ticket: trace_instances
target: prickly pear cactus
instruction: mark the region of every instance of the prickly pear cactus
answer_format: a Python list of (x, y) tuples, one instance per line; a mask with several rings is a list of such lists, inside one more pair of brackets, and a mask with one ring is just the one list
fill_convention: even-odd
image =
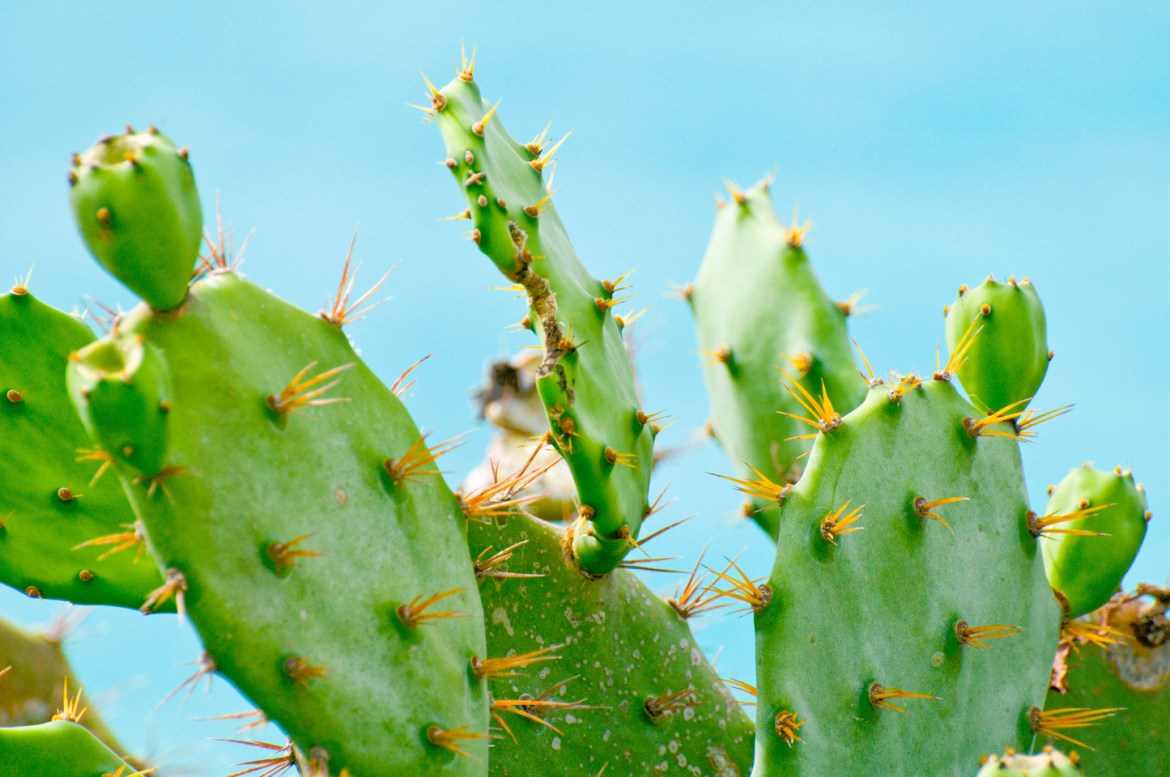
[[(800, 399), (782, 379), (780, 370), (807, 385), (819, 396), (823, 390), (841, 414), (855, 408), (865, 396), (864, 384), (858, 380), (845, 323), (849, 307), (835, 304), (822, 290), (809, 262), (802, 240), (809, 225), (784, 227), (776, 218), (769, 194), (769, 178), (744, 191), (732, 188), (733, 202), (720, 207), (711, 239), (696, 281), (683, 292), (694, 312), (700, 351), (704, 355), (703, 374), (711, 404), (711, 431), (735, 466), (738, 479), (752, 481), (765, 477), (780, 487), (797, 482), (816, 430), (800, 420)], [(776, 502), (770, 495), (747, 489), (749, 500), (743, 508), (775, 539), (778, 532)]]
[(168, 310), (180, 305), (185, 295), (202, 237), (202, 211), (186, 149), (177, 149), (170, 140), (153, 128), (145, 132), (136, 132), (128, 125), (126, 133), (103, 138), (82, 155), (75, 155), (70, 177), (72, 205), (76, 221), (88, 247), (101, 264), (155, 309)]
[(960, 287), (958, 299), (946, 308), (946, 331), (949, 348), (955, 352), (974, 321), (981, 334), (970, 343), (966, 363), (956, 372), (960, 382), (974, 404), (986, 412), (993, 411), (1018, 403), (1017, 408), (1022, 410), (1034, 396), (1042, 382), (1052, 355), (1047, 346), (1045, 314), (1039, 298), (1031, 282), (1026, 278), (1019, 282), (1012, 278), (1004, 285), (989, 276), (984, 283), (974, 288)]
[(40, 302), (23, 283), (0, 297), (0, 340), (5, 346), (0, 364), (0, 439), (7, 441), (0, 462), (0, 482), (5, 483), (0, 498), (0, 581), (32, 596), (66, 600), (77, 603), (139, 607), (147, 593), (162, 583), (157, 570), (149, 560), (139, 561), (133, 552), (114, 553), (124, 542), (135, 545), (135, 516), (116, 476), (107, 473), (110, 455), (94, 446), (72, 407), (67, 393), (65, 372), (68, 355), (94, 341), (94, 335), (82, 321)]
[(36, 725), (7, 728), (0, 728), (0, 751), (4, 754), (3, 773), (10, 775), (37, 775), (41, 777), (141, 777), (149, 772), (137, 771), (82, 726), (74, 722), (63, 720)]
[(1069, 608), (1068, 617), (1075, 618), (1104, 605), (1117, 592), (1143, 541), (1150, 518), (1145, 492), (1141, 484), (1135, 482), (1131, 471), (1118, 468), (1112, 472), (1099, 471), (1087, 464), (1075, 468), (1050, 491), (1045, 517), (1062, 516), (1070, 518), (1040, 541), (1048, 578), (1053, 588), (1060, 591)]
[(491, 774), (500, 777), (613, 774), (617, 775), (698, 774), (728, 777), (749, 773), (752, 756), (752, 727), (701, 652), (684, 619), (629, 572), (620, 569), (600, 580), (587, 580), (564, 562), (558, 529), (526, 515), (514, 515), (496, 523), (473, 523), (468, 531), (472, 551), (481, 558), (480, 591), (486, 617), (489, 652), (493, 655), (528, 655), (538, 651), (542, 663), (490, 680), (494, 716), (505, 733), (491, 746)]
[(1170, 733), (1164, 723), (1170, 718), (1170, 623), (1165, 615), (1170, 608), (1170, 588), (1142, 584), (1132, 593), (1120, 594), (1086, 620), (1100, 628), (1073, 639), (1076, 648), (1059, 655), (1055, 675), (1063, 693), (1056, 689), (1049, 693), (1047, 710), (1081, 710), (1092, 715), (1097, 725), (1056, 732), (1088, 745), (1082, 755), (1087, 772), (1095, 777), (1153, 777), (1165, 775), (1170, 753)]
[(1028, 712), (1042, 703), (1061, 613), (1046, 581), (1036, 542), (1027, 529), (1028, 506), (1014, 430), (984, 417), (945, 379), (874, 386), (863, 404), (817, 438), (805, 473), (780, 508), (780, 535), (774, 569), (765, 585), (742, 578), (737, 587), (755, 611), (759, 696), (755, 775), (826, 775), (843, 763), (876, 762), (891, 772), (967, 776), (971, 757), (985, 751), (1030, 743)]
[(993, 755), (984, 757), (981, 768), (975, 777), (1081, 777), (1085, 774), (1080, 765), (1080, 756), (1074, 751), (1069, 756), (1046, 745), (1042, 753), (1032, 755), (1008, 751), (1002, 756)]
[(547, 148), (544, 134), (526, 145), (510, 138), (493, 106), (484, 101), (473, 78), (474, 61), (465, 64), (458, 77), (440, 90), (431, 87), (432, 108), (428, 110), (441, 131), (449, 155), (446, 163), (469, 202), (463, 216), (472, 221), (471, 238), (505, 276), (527, 292), (530, 308), (527, 325), (541, 337), (544, 357), (537, 371), (537, 386), (546, 409), (553, 443), (570, 467), (578, 490), (580, 520), (568, 541), (574, 558), (584, 571), (598, 576), (614, 569), (631, 549), (647, 507), (654, 435), (654, 417), (643, 409), (637, 397), (631, 364), (622, 339), (622, 324), (612, 309), (622, 302), (623, 279), (602, 282), (592, 277), (577, 257), (551, 201), (553, 193), (544, 175), (560, 145)]
[[(433, 465), (436, 449), (429, 448), (397, 398), (359, 361), (338, 325), (294, 308), (228, 271), (195, 284), (180, 310), (160, 314), (142, 305), (123, 318), (114, 337), (81, 351), (70, 368), (76, 375), (107, 368), (110, 354), (151, 347), (164, 354), (173, 397), (164, 418), (169, 440), (166, 465), (144, 473), (117, 459), (166, 581), (147, 603), (176, 598), (198, 628), (214, 668), (229, 678), (283, 728), (302, 749), (356, 774), (427, 773), (480, 774), (486, 765), (487, 703), (483, 685), (468, 669), (473, 657), (485, 655), (481, 616), (460, 507)], [(144, 380), (143, 402), (126, 402), (121, 428), (154, 422), (156, 387)], [(87, 398), (79, 391), (75, 399), (84, 412)]]

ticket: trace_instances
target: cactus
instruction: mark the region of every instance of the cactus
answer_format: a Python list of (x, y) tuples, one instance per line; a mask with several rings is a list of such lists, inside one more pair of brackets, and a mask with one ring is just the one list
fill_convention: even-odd
[[(783, 387), (782, 374), (801, 378), (816, 393), (824, 392), (842, 414), (855, 408), (864, 397), (864, 386), (857, 381), (845, 323), (852, 306), (835, 304), (826, 296), (812, 270), (802, 243), (809, 224), (784, 227), (775, 217), (769, 194), (770, 178), (746, 190), (730, 186), (734, 203), (720, 207), (710, 242), (696, 281), (682, 291), (695, 315), (700, 352), (704, 355), (703, 375), (711, 403), (710, 431), (732, 461), (740, 483), (765, 479), (781, 486), (797, 482), (810, 445), (809, 428), (801, 419), (800, 397)], [(743, 510), (774, 538), (779, 534), (774, 498), (746, 488), (749, 499)]]
[(124, 542), (135, 543), (135, 516), (115, 476), (104, 474), (110, 464), (110, 455), (94, 446), (72, 407), (66, 390), (65, 369), (69, 354), (90, 344), (95, 336), (81, 320), (48, 306), (33, 296), (25, 283), (20, 283), (8, 294), (0, 295), (0, 339), (4, 344), (4, 357), (0, 362), (0, 438), (12, 441), (0, 458), (0, 477), (5, 485), (0, 498), (0, 580), (30, 596), (136, 608), (161, 581), (156, 568), (146, 560), (139, 564), (134, 553), (113, 553)]
[(83, 154), (75, 156), (70, 176), (71, 202), (77, 224), (89, 249), (98, 261), (156, 310), (174, 309), (182, 302), (200, 246), (202, 230), (202, 211), (186, 149), (180, 149), (152, 127), (146, 132), (135, 132), (129, 125), (125, 134), (105, 137)]
[(1081, 777), (1084, 773), (1080, 766), (1080, 757), (1075, 751), (1068, 755), (1047, 746), (1042, 753), (1034, 755), (1021, 754), (1010, 750), (1002, 756), (986, 756), (976, 777)]
[(614, 569), (633, 546), (646, 510), (655, 430), (654, 417), (641, 407), (621, 332), (625, 321), (611, 310), (623, 301), (624, 277), (611, 281), (596, 281), (577, 258), (551, 200), (553, 192), (543, 178), (561, 144), (547, 148), (545, 133), (526, 145), (512, 140), (496, 116), (496, 107), (485, 103), (473, 79), (474, 57), (451, 83), (439, 90), (431, 86), (432, 115), (442, 134), (448, 156), (446, 163), (468, 199), (468, 208), (458, 217), (472, 220), (472, 239), (506, 277), (527, 293), (530, 307), (526, 325), (541, 336), (544, 357), (537, 371), (537, 386), (548, 415), (551, 440), (572, 471), (579, 495), (579, 524), (567, 539), (577, 564), (588, 574), (601, 575)]
[[(117, 459), (166, 581), (146, 603), (176, 598), (199, 630), (214, 668), (234, 682), (307, 752), (327, 755), (331, 767), (369, 774), (445, 769), (471, 775), (485, 758), (486, 693), (467, 668), (473, 656), (485, 656), (481, 618), (459, 504), (431, 464), (439, 451), (429, 448), (397, 398), (360, 362), (337, 324), (299, 311), (230, 272), (218, 272), (193, 286), (177, 316), (141, 306), (122, 318), (114, 337), (80, 351), (71, 366), (74, 385), (104, 366), (111, 354), (153, 348), (164, 354), (174, 398), (163, 418), (169, 440), (166, 463), (144, 473)], [(121, 403), (127, 415), (113, 422), (119, 428), (145, 428), (158, 422), (156, 381), (124, 383), (128, 390), (140, 388), (140, 401)], [(96, 394), (79, 391), (74, 396), (84, 415), (87, 406)]]
[[(946, 379), (873, 386), (864, 403), (818, 436), (805, 473), (780, 507), (780, 536), (773, 573), (766, 584), (728, 574), (756, 613), (758, 693), (756, 775), (820, 775), (864, 756), (902, 773), (957, 774), (965, 755), (993, 746), (1028, 745), (1027, 712), (1042, 703), (1049, 666), (1046, 650), (1056, 639), (1061, 614), (1045, 579), (1035, 540), (1026, 530), (1027, 505), (1015, 432), (994, 416), (974, 421), (979, 415)], [(823, 420), (826, 407), (809, 402)]]
[(1142, 542), (1150, 516), (1143, 487), (1135, 482), (1131, 471), (1118, 468), (1112, 472), (1100, 472), (1087, 464), (1073, 469), (1062, 481), (1051, 489), (1045, 516), (1036, 521), (1060, 521), (1060, 525), (1041, 539), (1044, 562), (1050, 583), (1060, 594), (1068, 609), (1068, 617), (1075, 618), (1104, 605), (1116, 593)]
[(1064, 637), (1058, 653), (1046, 709), (1050, 716), (1088, 715), (1107, 722), (1090, 730), (1051, 729), (1051, 736), (1085, 747), (1082, 758), (1089, 773), (1096, 777), (1155, 777), (1164, 774), (1170, 749), (1170, 734), (1164, 722), (1170, 717), (1170, 626), (1165, 615), (1170, 608), (1170, 588), (1140, 583), (1133, 592), (1121, 594), (1080, 623), (1082, 627)]
[(986, 412), (1010, 406), (1022, 411), (1034, 396), (1044, 378), (1052, 353), (1047, 349), (1045, 313), (1034, 287), (1026, 277), (1019, 283), (1012, 277), (1005, 286), (989, 276), (983, 284), (971, 289), (961, 285), (957, 300), (946, 308), (946, 331), (949, 348), (955, 352), (974, 325), (980, 330), (980, 335), (969, 342), (966, 362), (957, 370), (957, 376), (974, 404)]
[(68, 720), (61, 720), (37, 725), (0, 728), (0, 750), (4, 755), (3, 773), (10, 775), (37, 775), (41, 777), (143, 777), (154, 770), (139, 771), (118, 756), (83, 726)]

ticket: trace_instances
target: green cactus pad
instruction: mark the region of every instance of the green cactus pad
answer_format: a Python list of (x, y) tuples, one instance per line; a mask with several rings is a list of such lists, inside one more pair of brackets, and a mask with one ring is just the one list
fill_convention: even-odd
[(0, 750), (3, 759), (0, 774), (22, 777), (26, 775), (42, 777), (130, 777), (138, 772), (118, 756), (84, 727), (70, 721), (58, 721), (38, 725), (7, 728), (0, 728)]
[(1092, 616), (1090, 621), (1110, 627), (1115, 644), (1100, 646), (1085, 643), (1065, 655), (1067, 673), (1055, 672), (1062, 680), (1066, 693), (1049, 692), (1046, 710), (1085, 708), (1096, 711), (1121, 708), (1114, 715), (1102, 717), (1095, 726), (1061, 731), (1087, 745), (1081, 757), (1088, 773), (1094, 777), (1164, 777), (1170, 758), (1170, 731), (1165, 722), (1170, 719), (1170, 625), (1166, 616), (1170, 606), (1170, 588), (1140, 584), (1135, 592), (1119, 596)]
[(1080, 757), (1075, 751), (1069, 756), (1050, 747), (1045, 747), (1044, 752), (1033, 755), (1009, 752), (1002, 756), (993, 755), (985, 758), (976, 777), (1082, 777), (1084, 772), (1080, 765)]
[(504, 275), (526, 290), (531, 308), (530, 322), (541, 335), (545, 355), (537, 373), (537, 387), (548, 414), (552, 439), (572, 471), (580, 500), (581, 523), (571, 544), (578, 564), (590, 574), (603, 574), (613, 570), (632, 547), (647, 506), (654, 434), (652, 420), (640, 405), (619, 322), (610, 310), (620, 299), (620, 285), (594, 279), (577, 258), (545, 187), (542, 169), (555, 149), (545, 149), (541, 140), (523, 146), (510, 137), (465, 70), (463, 75), (433, 94), (434, 117), (446, 144), (449, 167), (468, 199), (473, 239)]
[(86, 728), (115, 751), (123, 751), (121, 746), (81, 692), (82, 688), (64, 653), (62, 642), (66, 635), (62, 632), (33, 633), (0, 619), (0, 670), (8, 668), (0, 678), (0, 727), (22, 726), (49, 722), (54, 714), (62, 708), (66, 693), (87, 710), (84, 719)]
[(159, 476), (128, 487), (169, 585), (157, 597), (180, 594), (215, 666), (285, 730), (305, 752), (327, 753), (331, 770), (357, 774), (486, 774), (487, 693), (469, 669), (472, 656), (484, 656), (483, 624), (460, 506), (427, 457), (422, 437), (400, 401), (360, 361), (337, 325), (299, 310), (233, 274), (220, 272), (194, 285), (181, 310), (165, 315), (140, 306), (124, 318), (117, 336), (142, 339), (164, 353), (173, 389), (167, 466)]
[(1060, 626), (1060, 609), (1045, 579), (1036, 543), (1026, 530), (1027, 503), (1017, 443), (970, 424), (982, 415), (948, 382), (937, 379), (899, 393), (876, 385), (861, 406), (816, 440), (807, 469), (782, 506), (777, 557), (767, 587), (755, 586), (758, 684), (756, 776), (835, 774), (840, 764), (879, 763), (890, 773), (963, 776), (979, 753), (1027, 744), (1031, 737), (1026, 714), (1043, 699), (1049, 672), (1049, 656)]
[(169, 379), (161, 357), (154, 348), (138, 337), (100, 340), (70, 355), (70, 367), (67, 377), (69, 393), (87, 431), (109, 455), (123, 460), (140, 473), (150, 477), (158, 475), (164, 467), (167, 445), (166, 417), (169, 410)]
[[(1125, 574), (1133, 563), (1145, 535), (1149, 518), (1145, 493), (1141, 484), (1135, 484), (1131, 471), (1102, 472), (1088, 464), (1072, 469), (1066, 477), (1051, 490), (1046, 511), (1048, 517), (1083, 515), (1083, 517), (1053, 525), (1054, 532), (1041, 537), (1042, 553), (1048, 578), (1053, 588), (1061, 592), (1068, 604), (1068, 617), (1076, 618), (1105, 604), (1118, 590)], [(1099, 533), (1095, 535), (1068, 533), (1081, 531)]]
[[(699, 276), (686, 293), (695, 315), (700, 350), (704, 357), (703, 373), (711, 405), (711, 431), (732, 462), (740, 479), (755, 480), (761, 475), (781, 485), (797, 482), (811, 441), (799, 438), (811, 432), (808, 426), (784, 413), (804, 415), (798, 402), (781, 384), (780, 368), (819, 394), (822, 385), (841, 414), (855, 408), (865, 396), (865, 386), (855, 368), (846, 327), (846, 312), (823, 292), (801, 244), (804, 230), (794, 224), (787, 230), (776, 218), (769, 194), (768, 179), (743, 192), (733, 189), (734, 202), (720, 208)], [(754, 495), (744, 508), (774, 539), (778, 532), (775, 503)]]
[(75, 156), (71, 174), (71, 202), (77, 224), (89, 250), (105, 268), (150, 305), (160, 311), (175, 308), (183, 301), (199, 250), (202, 231), (202, 211), (187, 153), (157, 131), (134, 132), (129, 128), (126, 134), (104, 137), (83, 154)]
[(122, 534), (133, 540), (134, 513), (115, 475), (109, 473), (92, 481), (104, 463), (71, 404), (66, 388), (66, 365), (70, 354), (87, 346), (95, 337), (84, 323), (37, 300), (23, 285), (0, 297), (0, 337), (5, 353), (0, 363), (0, 438), (5, 441), (0, 467), (0, 581), (32, 596), (66, 600), (77, 603), (139, 607), (148, 592), (161, 583), (156, 567), (148, 559), (137, 563), (134, 550), (105, 556), (120, 543), (80, 546), (93, 540)]
[(1036, 394), (1045, 376), (1051, 355), (1047, 346), (1045, 314), (1037, 293), (1028, 278), (1019, 283), (1013, 278), (1006, 284), (1000, 284), (991, 277), (975, 288), (961, 287), (956, 301), (946, 309), (946, 331), (949, 347), (954, 352), (973, 321), (981, 330), (968, 349), (966, 361), (956, 374), (974, 404), (985, 412), (998, 410), (1014, 403), (1020, 403), (1016, 409), (1023, 409)]
[[(752, 757), (752, 726), (703, 656), (685, 621), (627, 570), (618, 570), (600, 580), (587, 580), (567, 565), (562, 553), (560, 532), (544, 522), (517, 514), (501, 525), (470, 524), (469, 539), (473, 553), (485, 559), (518, 543), (505, 563), (486, 570), (480, 588), (487, 625), (489, 653), (493, 656), (523, 654), (555, 646), (554, 659), (520, 670), (521, 676), (494, 678), (489, 685), (497, 706), (494, 712), (516, 739), (504, 732), (491, 747), (491, 774), (500, 777), (612, 774), (616, 775), (699, 774), (729, 777), (748, 774)], [(502, 701), (528, 698), (570, 703), (568, 708), (525, 708), (548, 726), (499, 708)], [(541, 576), (522, 579), (491, 576), (499, 572)]]

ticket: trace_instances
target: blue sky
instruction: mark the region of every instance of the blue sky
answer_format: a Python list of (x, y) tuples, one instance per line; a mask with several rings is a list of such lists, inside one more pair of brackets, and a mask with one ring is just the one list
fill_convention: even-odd
[[(560, 11), (552, 4), (318, 4), (210, 2), (187, 6), (106, 1), (100, 4), (48, 2), (0, 9), (0, 274), (15, 277), (34, 265), (33, 292), (63, 308), (86, 304), (86, 296), (129, 307), (134, 299), (90, 262), (69, 219), (65, 179), (70, 155), (127, 122), (154, 123), (190, 149), (208, 214), (218, 197), (239, 241), (254, 230), (243, 270), (253, 279), (308, 309), (319, 309), (358, 227), (357, 255), (369, 280), (395, 264), (390, 301), (352, 331), (368, 362), (389, 381), (421, 355), (433, 352), (407, 402), (420, 424), (444, 438), (477, 426), (470, 399), (488, 361), (529, 342), (503, 328), (523, 315), (517, 300), (486, 288), (500, 282), (494, 270), (443, 216), (465, 207), (444, 169), (438, 133), (403, 103), (425, 101), (420, 67), (437, 82), (450, 77), (461, 39), (478, 47), (478, 81), (514, 135), (527, 138), (553, 119), (553, 133), (574, 132), (559, 157), (557, 205), (583, 259), (600, 278), (635, 268), (639, 301), (655, 305), (640, 325), (638, 363), (648, 404), (679, 419), (664, 442), (682, 445), (707, 416), (689, 313), (666, 293), (698, 270), (723, 177), (747, 183), (775, 169), (777, 207), (785, 218), (796, 202), (815, 223), (807, 248), (827, 289), (840, 298), (865, 288), (876, 309), (854, 322), (853, 332), (877, 368), (928, 369), (957, 285), (995, 275), (1029, 275), (1046, 303), (1054, 360), (1037, 406), (1077, 405), (1073, 413), (1041, 429), (1040, 442), (1024, 451), (1032, 502), (1043, 505), (1044, 487), (1084, 460), (1130, 466), (1147, 487), (1155, 520), (1130, 580), (1167, 580), (1170, 528), (1164, 515), (1170, 484), (1170, 426), (1164, 404), (1170, 311), (1160, 279), (1170, 257), (1170, 14), (1163, 3), (902, 3), (881, 12), (862, 3), (591, 3)], [(200, 648), (188, 627), (169, 619), (97, 611), (85, 623), (70, 649), (87, 686), (125, 741), (209, 775), (251, 755), (204, 738), (230, 735), (230, 727), (188, 719), (246, 709), (221, 680), (212, 695), (147, 714), (187, 673)], [(660, 481), (673, 481), (674, 517), (699, 516), (659, 542), (688, 565), (712, 533), (716, 551), (743, 556), (757, 575), (769, 569), (769, 552), (752, 526), (732, 525), (737, 498), (724, 483), (697, 473), (728, 470), (719, 452), (707, 445), (661, 468)], [(733, 618), (706, 625), (699, 638), (728, 676), (752, 676), (750, 622)], [(55, 608), (3, 591), (0, 613), (29, 624), (48, 620)], [(475, 463), (488, 436), (483, 429), (446, 461), (452, 483)], [(675, 579), (658, 576), (649, 583), (668, 592)]]

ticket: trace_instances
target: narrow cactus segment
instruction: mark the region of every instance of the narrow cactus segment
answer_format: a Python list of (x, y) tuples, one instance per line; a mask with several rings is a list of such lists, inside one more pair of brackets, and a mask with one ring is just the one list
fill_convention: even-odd
[[(627, 570), (618, 570), (599, 581), (587, 581), (564, 563), (558, 529), (526, 515), (515, 515), (498, 524), (470, 524), (469, 538), (473, 554), (487, 555), (514, 546), (507, 561), (485, 573), (479, 587), (487, 623), (488, 650), (492, 656), (522, 655), (551, 647), (550, 660), (489, 682), (499, 731), (491, 751), (492, 776), (628, 774), (699, 774), (729, 777), (748, 774), (752, 756), (752, 727), (702, 654), (685, 621)], [(514, 579), (498, 573), (538, 576)]]
[(0, 727), (0, 751), (3, 755), (3, 764), (0, 768), (0, 773), (17, 777), (32, 775), (40, 777), (140, 777), (146, 773), (135, 769), (81, 725), (70, 721), (57, 721), (30, 726)]
[(1058, 658), (1054, 676), (1054, 688), (1049, 694), (1046, 709), (1117, 710), (1094, 727), (1062, 731), (1087, 745), (1082, 754), (1087, 773), (1096, 777), (1160, 777), (1165, 774), (1170, 746), (1170, 731), (1165, 722), (1170, 719), (1170, 621), (1166, 618), (1170, 605), (1170, 588), (1141, 584), (1132, 593), (1120, 594), (1085, 620), (1098, 628), (1093, 641), (1082, 636), (1067, 638)]
[[(846, 312), (826, 295), (814, 274), (802, 243), (804, 230), (795, 224), (786, 229), (775, 217), (767, 179), (743, 192), (733, 188), (734, 202), (720, 208), (699, 276), (685, 294), (694, 312), (705, 382), (711, 403), (711, 431), (736, 468), (737, 478), (750, 481), (764, 477), (780, 486), (797, 482), (812, 443), (802, 438), (811, 430), (793, 415), (805, 415), (797, 397), (783, 387), (781, 369), (819, 396), (823, 387), (841, 414), (855, 408), (865, 396), (865, 386), (855, 368), (846, 327)], [(772, 537), (778, 536), (776, 501), (755, 493), (744, 508)]]
[(1117, 592), (1143, 541), (1150, 516), (1143, 486), (1135, 482), (1131, 471), (1118, 468), (1112, 472), (1099, 471), (1088, 464), (1072, 469), (1066, 477), (1051, 490), (1045, 515), (1037, 518), (1036, 522), (1049, 521), (1040, 542), (1045, 566), (1051, 586), (1060, 592), (1068, 605), (1068, 617), (1075, 618), (1104, 605)]
[(1012, 277), (1007, 284), (998, 283), (992, 276), (975, 288), (960, 287), (958, 299), (946, 309), (946, 331), (949, 347), (954, 352), (973, 321), (981, 330), (968, 349), (965, 362), (957, 371), (958, 378), (973, 403), (987, 413), (1017, 403), (1020, 410), (1024, 409), (1040, 387), (1052, 355), (1048, 350), (1044, 309), (1032, 284), (1026, 277), (1019, 283)]
[[(0, 469), (0, 581), (31, 596), (65, 600), (77, 603), (139, 607), (146, 593), (161, 583), (156, 567), (147, 560), (137, 563), (133, 529), (134, 513), (115, 475), (102, 475), (112, 458), (104, 451), (96, 449), (71, 404), (66, 388), (66, 366), (69, 355), (93, 342), (94, 335), (84, 323), (39, 301), (22, 285), (0, 297), (0, 340), (3, 344), (3, 357), (0, 361), (0, 437), (4, 442)], [(120, 543), (104, 544), (93, 540), (120, 534), (131, 540), (124, 553), (109, 553)]]
[(151, 599), (180, 598), (219, 671), (241, 689), (305, 751), (326, 752), (331, 769), (359, 774), (482, 774), (486, 770), (487, 742), (481, 738), (460, 739), (460, 756), (427, 732), (462, 731), (482, 737), (487, 729), (487, 691), (467, 669), (472, 655), (484, 655), (483, 625), (459, 502), (445, 485), (403, 404), (360, 362), (340, 328), (293, 307), (231, 273), (218, 273), (194, 285), (179, 314), (157, 314), (144, 305), (127, 315), (115, 335), (122, 340), (139, 338), (164, 353), (173, 389), (167, 464), (156, 478), (141, 479), (136, 470), (118, 463), (167, 582)]
[(554, 443), (572, 470), (579, 497), (581, 522), (570, 543), (575, 559), (587, 574), (605, 574), (616, 567), (633, 546), (646, 508), (652, 463), (654, 430), (638, 401), (630, 360), (622, 340), (621, 327), (610, 309), (620, 301), (620, 283), (593, 279), (577, 257), (558, 216), (543, 176), (555, 148), (545, 148), (542, 138), (524, 146), (511, 138), (468, 74), (433, 93), (434, 115), (446, 145), (449, 167), (468, 200), (467, 217), (473, 222), (472, 238), (505, 276), (526, 290), (531, 308), (530, 322), (541, 337), (544, 357), (537, 371), (537, 387), (546, 409)]
[[(985, 756), (981, 761), (981, 767), (976, 777), (1082, 777), (1085, 773), (1080, 765), (1081, 759), (1076, 750), (1067, 755), (1050, 747), (1045, 747), (1041, 753), (1029, 755), (1010, 751), (1001, 756), (997, 755)], [(1096, 777), (1097, 771), (1092, 775)]]
[[(804, 475), (780, 508), (780, 535), (773, 573), (754, 598), (759, 694), (755, 775), (832, 775), (842, 763), (877, 762), (893, 773), (963, 776), (981, 752), (1030, 743), (1026, 713), (1042, 699), (1049, 670), (1047, 656), (1057, 637), (1061, 612), (1046, 582), (1036, 543), (1026, 530), (1027, 502), (1016, 441), (994, 436), (970, 436), (963, 421), (979, 414), (948, 381), (930, 381), (894, 399), (886, 386), (874, 386), (862, 405), (817, 439)], [(821, 531), (826, 517), (836, 515), (846, 503), (863, 507), (864, 530), (827, 540)], [(783, 714), (802, 722), (797, 743), (779, 735), (774, 723)], [(951, 529), (921, 512), (932, 501)]]
[(77, 224), (89, 250), (107, 270), (157, 310), (176, 308), (183, 300), (199, 250), (202, 231), (202, 210), (185, 149), (177, 149), (169, 139), (153, 129), (135, 133), (129, 126), (124, 134), (103, 137), (85, 153), (75, 156), (70, 174), (72, 207)]

